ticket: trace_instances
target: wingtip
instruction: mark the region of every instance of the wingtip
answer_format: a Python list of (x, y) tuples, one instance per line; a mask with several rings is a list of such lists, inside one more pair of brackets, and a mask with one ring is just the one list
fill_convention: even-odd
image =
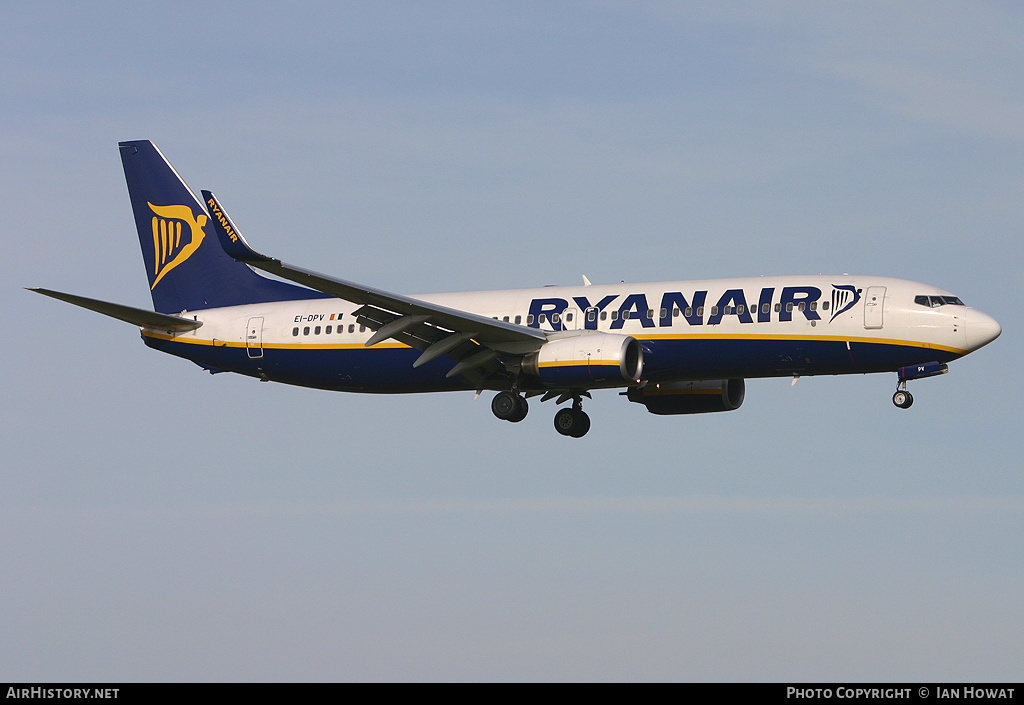
[(201, 192), (205, 206), (211, 215), (212, 224), (223, 249), (228, 255), (237, 260), (245, 262), (274, 262), (273, 258), (258, 253), (249, 245), (230, 219), (217, 197), (209, 190), (203, 189)]

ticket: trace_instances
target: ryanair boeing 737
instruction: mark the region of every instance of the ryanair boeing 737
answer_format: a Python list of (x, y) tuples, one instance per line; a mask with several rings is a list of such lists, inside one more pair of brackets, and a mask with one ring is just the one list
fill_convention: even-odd
[[(617, 388), (625, 398), (661, 415), (737, 410), (744, 400), (744, 378), (887, 372), (898, 372), (894, 404), (905, 409), (913, 403), (906, 382), (947, 372), (947, 363), (982, 347), (1000, 335), (1000, 324), (944, 289), (899, 279), (862, 276), (796, 276), (606, 285), (544, 288), (405, 296), (298, 268), (257, 252), (248, 245), (212, 193), (197, 198), (152, 142), (130, 141), (119, 146), (156, 312), (43, 289), (34, 291), (140, 326), (145, 345), (192, 361), (212, 373), (235, 372), (265, 380), (338, 391), (378, 393), (438, 392), (456, 390), (497, 391), (490, 407), (497, 418), (517, 423), (527, 415), (529, 397), (573, 403), (557, 411), (553, 422), (559, 434), (581, 438), (591, 427), (581, 403), (594, 389)], [(267, 278), (257, 269), (287, 281)]]

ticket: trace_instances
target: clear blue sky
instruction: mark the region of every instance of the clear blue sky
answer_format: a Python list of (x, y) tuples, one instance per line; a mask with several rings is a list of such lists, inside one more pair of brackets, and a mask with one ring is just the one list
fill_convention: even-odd
[[(1016, 3), (629, 3), (597, 2), (294, 4), (20, 3), (0, 11), (0, 215), (6, 332), (0, 339), (3, 446), (0, 492), (0, 680), (343, 680), (350, 679), (1019, 680), (1024, 664), (1024, 483), (1021, 470), (1021, 237), (1024, 196), (1024, 10)], [(380, 397), (334, 394), (217, 375), (145, 348), (132, 327), (26, 292), (23, 286), (44, 286), (138, 306), (151, 304), (115, 142), (152, 138), (193, 187), (214, 189), (254, 247), (291, 262), (403, 293), (597, 282), (843, 272), (899, 276), (947, 288), (1003, 323), (1001, 339), (950, 367), (950, 375), (911, 384), (917, 403), (906, 413), (891, 406), (895, 375), (752, 380), (739, 412), (658, 418), (611, 392), (594, 394), (591, 433), (580, 442), (555, 435), (548, 403), (519, 425), (498, 422), (473, 394)]]

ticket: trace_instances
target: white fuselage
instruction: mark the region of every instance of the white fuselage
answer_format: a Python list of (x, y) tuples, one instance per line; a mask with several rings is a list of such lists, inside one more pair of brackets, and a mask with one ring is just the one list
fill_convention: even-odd
[[(920, 303), (922, 297), (932, 300), (955, 299), (949, 292), (924, 284), (893, 278), (817, 275), (541, 288), (422, 295), (417, 299), (552, 333), (553, 338), (594, 330), (632, 336), (643, 343), (647, 378), (661, 380), (847, 373), (890, 370), (931, 360), (948, 361), (968, 353), (998, 336), (998, 324), (987, 315), (962, 305), (933, 305)], [(393, 354), (408, 347), (391, 339), (365, 348), (373, 331), (359, 324), (352, 313), (359, 307), (334, 297), (257, 304), (186, 312), (204, 324), (196, 330), (175, 334), (145, 330), (148, 343), (211, 367), (310, 386), (365, 391), (401, 391), (401, 380), (411, 382), (409, 391), (466, 388), (465, 382), (437, 379), (437, 371), (428, 367), (411, 376), (409, 356)]]

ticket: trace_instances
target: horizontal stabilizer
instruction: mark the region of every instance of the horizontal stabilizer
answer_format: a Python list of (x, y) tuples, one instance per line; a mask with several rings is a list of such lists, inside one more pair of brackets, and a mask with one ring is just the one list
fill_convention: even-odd
[(145, 328), (171, 330), (181, 332), (193, 330), (202, 326), (202, 322), (177, 316), (170, 315), (60, 292), (39, 288), (28, 288), (28, 290), (54, 298)]

